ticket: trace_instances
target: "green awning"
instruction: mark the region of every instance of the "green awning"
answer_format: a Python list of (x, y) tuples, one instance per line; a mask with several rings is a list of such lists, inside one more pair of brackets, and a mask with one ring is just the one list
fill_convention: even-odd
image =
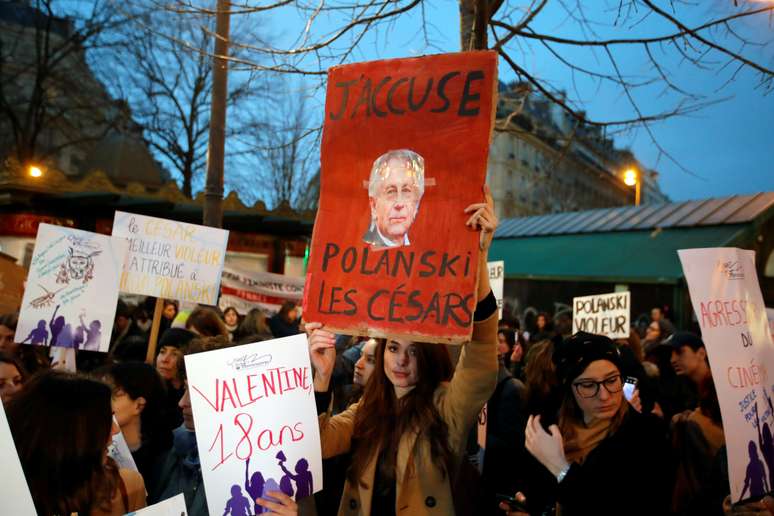
[(489, 252), (489, 261), (505, 260), (505, 278), (615, 282), (668, 283), (673, 284), (684, 276), (677, 253), (678, 249), (731, 246), (743, 246), (751, 224), (737, 224), (720, 226), (673, 228), (662, 230), (594, 233), (495, 239)]

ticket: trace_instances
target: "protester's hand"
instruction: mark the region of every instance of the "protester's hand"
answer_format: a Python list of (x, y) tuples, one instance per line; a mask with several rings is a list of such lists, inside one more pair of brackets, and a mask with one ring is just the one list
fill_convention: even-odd
[(323, 324), (315, 322), (310, 322), (304, 326), (309, 335), (308, 339), (309, 345), (310, 360), (315, 371), (315, 375), (314, 382), (316, 391), (327, 391), (328, 384), (330, 380), (335, 363), (336, 356), (335, 343), (335, 334), (322, 329)]
[(527, 450), (537, 459), (555, 476), (556, 476), (569, 465), (565, 457), (563, 446), (563, 440), (557, 424), (549, 427), (550, 433), (546, 432), (543, 428), (540, 422), (540, 415), (529, 417), (525, 431), (526, 437), (525, 441)]
[(466, 225), (474, 229), (481, 231), (480, 238), (480, 250), (487, 251), (492, 241), (493, 236), (498, 224), (498, 219), (495, 214), (493, 199), (488, 185), (484, 185), (485, 202), (470, 204), (463, 212), (472, 214), (467, 221)]
[(510, 359), (510, 363), (518, 363), (522, 361), (523, 355), (523, 348), (520, 343), (516, 343), (511, 354)]
[[(498, 507), (505, 512), (507, 516), (529, 516), (529, 514), (525, 512), (511, 510), (507, 502), (501, 502)], [(526, 498), (523, 493), (517, 492), (514, 496), (521, 504), (526, 504)]]
[(276, 502), (261, 498), (258, 498), (254, 501), (262, 507), (269, 510), (262, 513), (266, 514), (276, 514), (286, 516), (296, 516), (298, 513), (298, 507), (295, 501), (285, 494), (279, 491), (270, 491), (264, 494), (269, 497), (274, 498), (279, 501)]
[(658, 402), (655, 402), (654, 405), (653, 409), (651, 413), (663, 419), (665, 417), (664, 414), (663, 410)]
[(639, 391), (637, 387), (633, 392), (632, 397), (629, 401), (629, 403), (637, 412), (642, 413), (642, 404)]
[(730, 516), (769, 516), (774, 515), (774, 499), (770, 496), (766, 496), (758, 502), (750, 502), (742, 504), (732, 505), (731, 502), (730, 496), (727, 496), (723, 501), (723, 510), (725, 515)]

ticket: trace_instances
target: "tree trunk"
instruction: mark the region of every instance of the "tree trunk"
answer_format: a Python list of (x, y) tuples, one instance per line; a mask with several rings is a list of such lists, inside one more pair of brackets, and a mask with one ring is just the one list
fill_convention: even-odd
[(474, 50), (483, 50), (488, 48), (487, 26), (490, 17), (488, 0), (459, 0), (460, 20), (460, 36), (461, 48), (463, 51)]

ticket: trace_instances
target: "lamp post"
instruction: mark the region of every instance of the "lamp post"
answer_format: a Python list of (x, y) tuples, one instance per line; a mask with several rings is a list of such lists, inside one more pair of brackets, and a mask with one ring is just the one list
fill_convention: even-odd
[(637, 169), (633, 168), (628, 168), (624, 173), (624, 183), (629, 186), (635, 186), (635, 206), (639, 206), (641, 198), (641, 179)]

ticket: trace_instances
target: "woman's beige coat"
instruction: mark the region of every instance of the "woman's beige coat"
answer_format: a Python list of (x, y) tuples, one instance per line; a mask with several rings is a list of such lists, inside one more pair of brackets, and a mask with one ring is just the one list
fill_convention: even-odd
[[(458, 464), (463, 454), (469, 433), (480, 411), (495, 389), (498, 369), (496, 350), (498, 317), (496, 310), (487, 320), (475, 323), (471, 342), (463, 346), (457, 367), (451, 382), (441, 384), (434, 393), (434, 403), (449, 429), (449, 444)], [(444, 476), (432, 462), (428, 438), (418, 439), (417, 432), (404, 435), (400, 441), (396, 466), (396, 515), (453, 515), (454, 511), (449, 475)], [(323, 459), (350, 451), (357, 403), (342, 413), (332, 417), (328, 414), (319, 416)], [(369, 515), (371, 511), (372, 490), (377, 456), (373, 456), (362, 477), (367, 487), (354, 485), (347, 480), (344, 489), (338, 515)]]

